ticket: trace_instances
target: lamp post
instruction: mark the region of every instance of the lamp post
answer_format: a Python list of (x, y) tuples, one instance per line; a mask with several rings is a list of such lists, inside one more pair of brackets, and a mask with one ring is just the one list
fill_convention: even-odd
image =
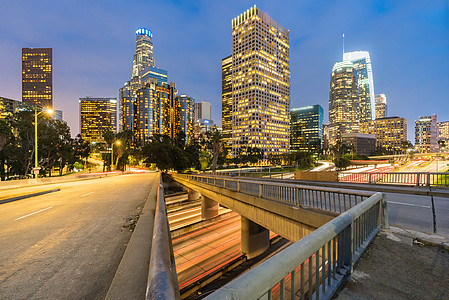
[(118, 139), (116, 142), (115, 140), (115, 144), (114, 141), (111, 145), (111, 171), (113, 171), (113, 165), (114, 167), (113, 160), (113, 150), (114, 144), (121, 145), (119, 144), (121, 143)]
[(34, 172), (34, 177), (37, 177), (37, 175), (40, 169), (38, 165), (38, 147), (37, 136), (38, 138), (37, 131), (37, 116), (40, 114), (45, 112), (46, 113), (50, 115), (53, 113), (53, 110), (49, 108), (45, 109), (38, 113), (37, 110), (39, 109), (35, 108), (34, 110), (35, 114), (35, 123), (34, 121), (35, 129), (35, 166), (33, 170)]

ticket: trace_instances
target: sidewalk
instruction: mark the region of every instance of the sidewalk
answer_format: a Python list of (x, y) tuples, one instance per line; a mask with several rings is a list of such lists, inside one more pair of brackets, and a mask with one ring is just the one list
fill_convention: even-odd
[(449, 237), (447, 236), (425, 233), (398, 227), (392, 227), (391, 229), (380, 232), (358, 261), (350, 278), (343, 289), (335, 298), (340, 300), (351, 299), (449, 299)]

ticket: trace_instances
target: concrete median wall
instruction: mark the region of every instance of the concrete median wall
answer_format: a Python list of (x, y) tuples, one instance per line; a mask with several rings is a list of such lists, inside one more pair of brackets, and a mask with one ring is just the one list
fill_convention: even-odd
[(319, 181), (324, 181), (337, 182), (338, 180), (338, 172), (336, 171), (319, 171), (315, 172), (305, 171), (296, 171), (295, 174), (295, 179), (298, 180)]

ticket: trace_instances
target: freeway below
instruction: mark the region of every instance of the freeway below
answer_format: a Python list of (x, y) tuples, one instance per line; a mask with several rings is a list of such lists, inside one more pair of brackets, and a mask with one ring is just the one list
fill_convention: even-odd
[[(131, 236), (130, 223), (140, 213), (154, 181), (158, 179), (157, 174), (144, 173), (77, 181), (36, 187), (36, 189), (49, 188), (61, 188), (58, 192), (7, 203), (0, 205), (0, 295), (0, 299), (104, 299)], [(26, 191), (34, 189), (27, 186)]]

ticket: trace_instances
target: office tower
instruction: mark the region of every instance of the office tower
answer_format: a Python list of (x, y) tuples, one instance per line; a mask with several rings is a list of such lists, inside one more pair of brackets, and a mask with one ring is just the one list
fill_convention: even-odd
[(312, 105), (314, 106), (309, 106), (291, 109), (290, 114), (291, 114), (291, 118), (290, 135), (291, 133), (290, 148), (291, 151), (316, 151), (322, 148), (323, 134), (323, 108), (319, 105)]
[(153, 135), (165, 135), (174, 138), (180, 129), (179, 105), (176, 100), (176, 94), (177, 92), (175, 83), (158, 83), (157, 79), (153, 78), (143, 87), (138, 90), (136, 94), (136, 99), (134, 105), (134, 129), (134, 143), (137, 145), (143, 145), (150, 140)]
[(379, 118), (372, 120), (367, 123), (362, 123), (360, 128), (360, 132), (368, 134), (372, 134), (376, 136), (376, 147), (380, 147), (386, 149), (384, 150), (391, 151), (397, 153), (403, 153), (402, 142), (407, 141), (407, 121), (405, 118), (394, 116), (395, 117)]
[(116, 125), (117, 103), (116, 98), (95, 98), (87, 97), (85, 98), (79, 98), (80, 110), (80, 129), (81, 137), (89, 142), (104, 143), (103, 132), (110, 131), (116, 132)]
[(421, 153), (433, 153), (437, 152), (438, 148), (438, 135), (437, 118), (436, 114), (432, 115), (433, 116), (428, 116), (420, 117), (418, 121), (415, 121), (415, 150)]
[(353, 63), (357, 80), (357, 83), (360, 101), (360, 115), (359, 119), (360, 123), (363, 123), (375, 119), (374, 87), (372, 69), (369, 52), (365, 51), (356, 51), (344, 53), (343, 57), (343, 61), (350, 61)]
[(222, 59), (222, 134), (223, 138), (224, 146), (229, 149), (232, 147), (231, 139), (232, 137), (232, 55)]
[(323, 124), (323, 149), (328, 149), (329, 147), (329, 124)]
[(54, 110), (51, 117), (55, 120), (60, 120), (58, 121), (63, 122), (63, 111), (61, 110)]
[(358, 92), (356, 74), (353, 62), (347, 61), (337, 62), (333, 67), (331, 75), (329, 103), (329, 144), (334, 145), (339, 140), (341, 141), (342, 134), (349, 133), (357, 133), (359, 130), (359, 101), (360, 103)]
[(268, 155), (287, 153), (289, 149), (290, 135), (289, 131), (290, 123), (290, 88), (289, 31), (280, 25), (269, 16), (258, 8), (254, 6), (232, 20), (232, 155), (236, 156), (247, 147), (259, 148), (263, 154), (263, 161), (267, 161)]
[(376, 119), (383, 118), (385, 118), (387, 115), (387, 109), (386, 98), (385, 94), (380, 94), (375, 96), (375, 111)]
[[(449, 145), (449, 121), (444, 121), (446, 122), (438, 122), (438, 131), (439, 135), (438, 137), (438, 141), (444, 141), (445, 150), (448, 149)], [(440, 150), (441, 152), (441, 149)]]
[(176, 101), (179, 105), (180, 111), (180, 129), (185, 133), (186, 137), (186, 143), (189, 143), (193, 137), (194, 131), (194, 99), (185, 95), (176, 96)]
[(15, 100), (3, 97), (0, 97), (0, 119), (4, 119), (10, 116), (15, 113), (22, 111), (33, 111), (36, 109), (41, 109), (41, 108), (35, 105), (26, 103), (18, 100)]
[(370, 156), (375, 149), (376, 139), (375, 135), (371, 134), (355, 133), (342, 133), (342, 144), (347, 146), (353, 154)]
[(196, 119), (194, 125), (194, 134), (195, 138), (201, 137), (200, 136), (200, 135), (216, 129), (217, 128), (213, 121), (214, 120), (206, 119)]
[(152, 39), (153, 35), (151, 31), (145, 28), (139, 28), (136, 32), (136, 52), (133, 57), (133, 63), (132, 76), (140, 76), (143, 70), (148, 66), (155, 67), (155, 62), (153, 56), (153, 44)]
[(202, 101), (201, 103), (197, 102), (194, 107), (194, 113), (195, 119), (211, 119), (211, 106), (210, 102)]
[(168, 83), (168, 71), (155, 67), (155, 62), (153, 56), (153, 46), (152, 39), (153, 35), (150, 30), (143, 28), (139, 28), (136, 32), (136, 52), (133, 56), (132, 78), (126, 82), (123, 87), (119, 89), (119, 130), (133, 130), (135, 126), (134, 123), (134, 106), (138, 90), (143, 87), (153, 79), (156, 79), (159, 84)]
[(36, 105), (40, 107), (53, 108), (52, 95), (52, 48), (22, 48), (22, 101), (27, 103)]

